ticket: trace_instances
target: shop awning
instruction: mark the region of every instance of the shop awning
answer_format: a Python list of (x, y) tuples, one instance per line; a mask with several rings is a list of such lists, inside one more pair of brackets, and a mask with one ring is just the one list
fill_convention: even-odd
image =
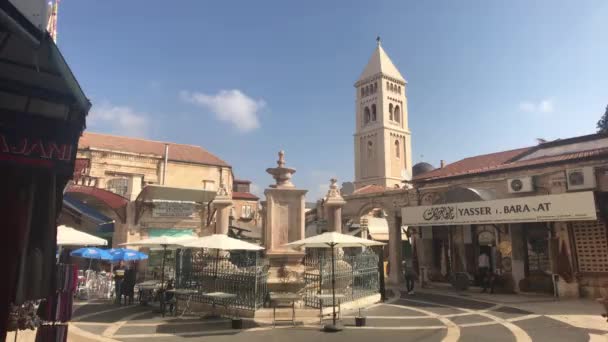
[[(389, 228), (387, 220), (383, 218), (371, 217), (367, 217), (367, 229), (369, 234), (373, 240), (382, 241), (389, 241)], [(404, 242), (408, 238), (402, 230), (402, 239)]]
[(139, 193), (137, 200), (139, 202), (152, 202), (156, 200), (189, 202), (204, 203), (211, 202), (215, 197), (215, 191), (187, 188), (170, 187), (159, 185), (148, 185)]
[(77, 199), (69, 194), (64, 194), (63, 204), (64, 206), (84, 218), (94, 223), (97, 227), (97, 231), (103, 233), (109, 233), (114, 232), (114, 220), (108, 217), (97, 210), (91, 207)]
[(597, 220), (594, 192), (590, 191), (580, 192), (549, 195), (518, 197), (486, 201), (464, 202), (427, 206), (402, 207), (402, 224), (412, 226), (429, 226), (452, 225), (519, 223), (526, 222), (580, 221)]

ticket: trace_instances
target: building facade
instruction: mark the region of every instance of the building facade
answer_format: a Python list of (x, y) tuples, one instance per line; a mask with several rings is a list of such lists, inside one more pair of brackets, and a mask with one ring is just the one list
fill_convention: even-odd
[[(432, 281), (449, 281), (458, 273), (468, 274), (472, 280), (479, 275), (478, 257), (482, 254), (489, 256), (491, 270), (500, 276), (498, 287), (508, 292), (543, 292), (568, 297), (586, 296), (595, 297), (604, 294), (603, 284), (608, 280), (608, 232), (606, 227), (608, 179), (608, 135), (594, 134), (544, 143), (530, 147), (468, 158), (414, 177), (414, 190), (418, 198), (402, 211), (403, 224), (417, 225), (415, 239), (420, 248), (418, 256), (425, 277)], [(451, 207), (454, 215), (447, 219), (439, 218)], [(428, 215), (419, 222), (420, 210)], [(418, 210), (415, 203), (425, 207)]]
[[(235, 235), (246, 238), (253, 230), (259, 235), (259, 228), (258, 198), (249, 192), (249, 183), (245, 181), (234, 181), (232, 166), (199, 146), (170, 143), (87, 132), (80, 139), (77, 154), (77, 166), (73, 181), (66, 189), (66, 197), (74, 200), (63, 207), (59, 222), (107, 239), (114, 248), (122, 243), (131, 242), (150, 237), (167, 236), (202, 236), (215, 233), (215, 223), (217, 211), (212, 201), (221, 186), (233, 197), (233, 230)], [(113, 229), (101, 229), (99, 222), (105, 219), (91, 220), (82, 219), (83, 205), (97, 212), (96, 217), (105, 217), (114, 221)], [(150, 258), (144, 268), (149, 272), (159, 271), (161, 256), (158, 251), (150, 251)]]

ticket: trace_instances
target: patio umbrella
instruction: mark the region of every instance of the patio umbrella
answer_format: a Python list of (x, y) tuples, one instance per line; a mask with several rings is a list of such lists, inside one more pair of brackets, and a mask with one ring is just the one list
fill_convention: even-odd
[(89, 266), (89, 270), (91, 266), (92, 259), (99, 260), (112, 261), (113, 257), (108, 251), (104, 250), (94, 247), (86, 247), (75, 250), (70, 253), (71, 256), (84, 258), (90, 259)]
[(224, 234), (214, 234), (212, 235), (203, 237), (183, 242), (181, 245), (186, 248), (202, 248), (222, 250), (241, 250), (256, 251), (263, 250), (264, 247), (247, 242), (237, 239), (229, 237)]
[(137, 241), (120, 244), (122, 246), (129, 246), (152, 247), (158, 247), (163, 248), (163, 254), (161, 268), (161, 291), (164, 290), (164, 272), (165, 268), (166, 252), (168, 248), (176, 248), (181, 247), (184, 242), (195, 239), (192, 237), (181, 237), (163, 236), (159, 236), (161, 237), (156, 237), (144, 239)]
[(57, 228), (57, 246), (105, 246), (108, 244), (107, 240), (98, 237), (75, 229), (64, 225), (62, 225)]
[(224, 234), (215, 234), (203, 237), (184, 242), (182, 245), (185, 248), (195, 248), (216, 249), (215, 278), (216, 280), (217, 278), (219, 255), (220, 250), (228, 251), (233, 250), (258, 251), (263, 250), (264, 247), (230, 237)]
[(324, 326), (324, 331), (338, 331), (342, 329), (336, 325), (335, 292), (335, 248), (349, 247), (376, 246), (384, 245), (384, 243), (343, 234), (335, 232), (327, 232), (322, 234), (289, 243), (285, 246), (294, 247), (317, 248), (331, 248), (332, 254), (332, 294), (333, 316), (333, 324)]
[(112, 261), (116, 262), (123, 261), (135, 261), (148, 259), (148, 255), (144, 253), (135, 250), (124, 248), (114, 248), (107, 251), (114, 257)]

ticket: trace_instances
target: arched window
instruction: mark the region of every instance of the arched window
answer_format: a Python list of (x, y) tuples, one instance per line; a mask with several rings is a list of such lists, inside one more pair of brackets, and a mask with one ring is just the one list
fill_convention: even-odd
[(364, 97), (365, 95), (365, 91), (363, 87), (361, 87), (361, 97)]
[(374, 93), (378, 92), (377, 91), (378, 84), (379, 83), (375, 82), (373, 87), (374, 89)]
[(396, 158), (400, 158), (400, 145), (399, 140), (395, 140), (395, 144), (394, 142), (395, 148), (395, 152)]
[(389, 118), (392, 122), (393, 118), (393, 105), (391, 104), (389, 104)]
[(364, 112), (364, 122), (365, 124), (369, 123), (370, 119), (370, 111), (368, 107), (365, 107)]
[(377, 117), (376, 106), (375, 104), (372, 104), (371, 109), (371, 119), (372, 121), (376, 121)]
[(387, 81), (386, 83), (387, 89), (390, 89), (390, 83)]
[(372, 153), (373, 145), (372, 141), (368, 141), (367, 146), (367, 150), (368, 158), (371, 158), (372, 157)]
[(394, 109), (394, 119), (396, 122), (400, 122), (400, 108), (397, 104)]
[(401, 93), (401, 88), (399, 85), (397, 88), (398, 93)]

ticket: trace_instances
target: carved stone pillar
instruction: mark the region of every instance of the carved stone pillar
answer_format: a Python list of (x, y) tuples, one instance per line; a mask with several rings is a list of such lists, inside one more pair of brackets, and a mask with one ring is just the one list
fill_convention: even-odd
[(404, 283), (404, 279), (402, 263), (402, 245), (401, 222), (401, 218), (392, 213), (387, 217), (389, 232), (389, 258), (390, 272), (388, 281), (390, 285), (399, 285)]
[(216, 223), (215, 234), (228, 234), (230, 218), (230, 208), (232, 205), (232, 200), (226, 189), (224, 184), (221, 184), (219, 188), (216, 196), (212, 203), (217, 210), (216, 215)]
[(328, 222), (328, 230), (335, 232), (342, 233), (342, 218), (341, 216), (342, 208), (346, 202), (345, 202), (340, 193), (340, 191), (337, 185), (337, 179), (333, 178), (330, 181), (330, 188), (327, 194), (327, 198), (325, 202), (327, 216)]

